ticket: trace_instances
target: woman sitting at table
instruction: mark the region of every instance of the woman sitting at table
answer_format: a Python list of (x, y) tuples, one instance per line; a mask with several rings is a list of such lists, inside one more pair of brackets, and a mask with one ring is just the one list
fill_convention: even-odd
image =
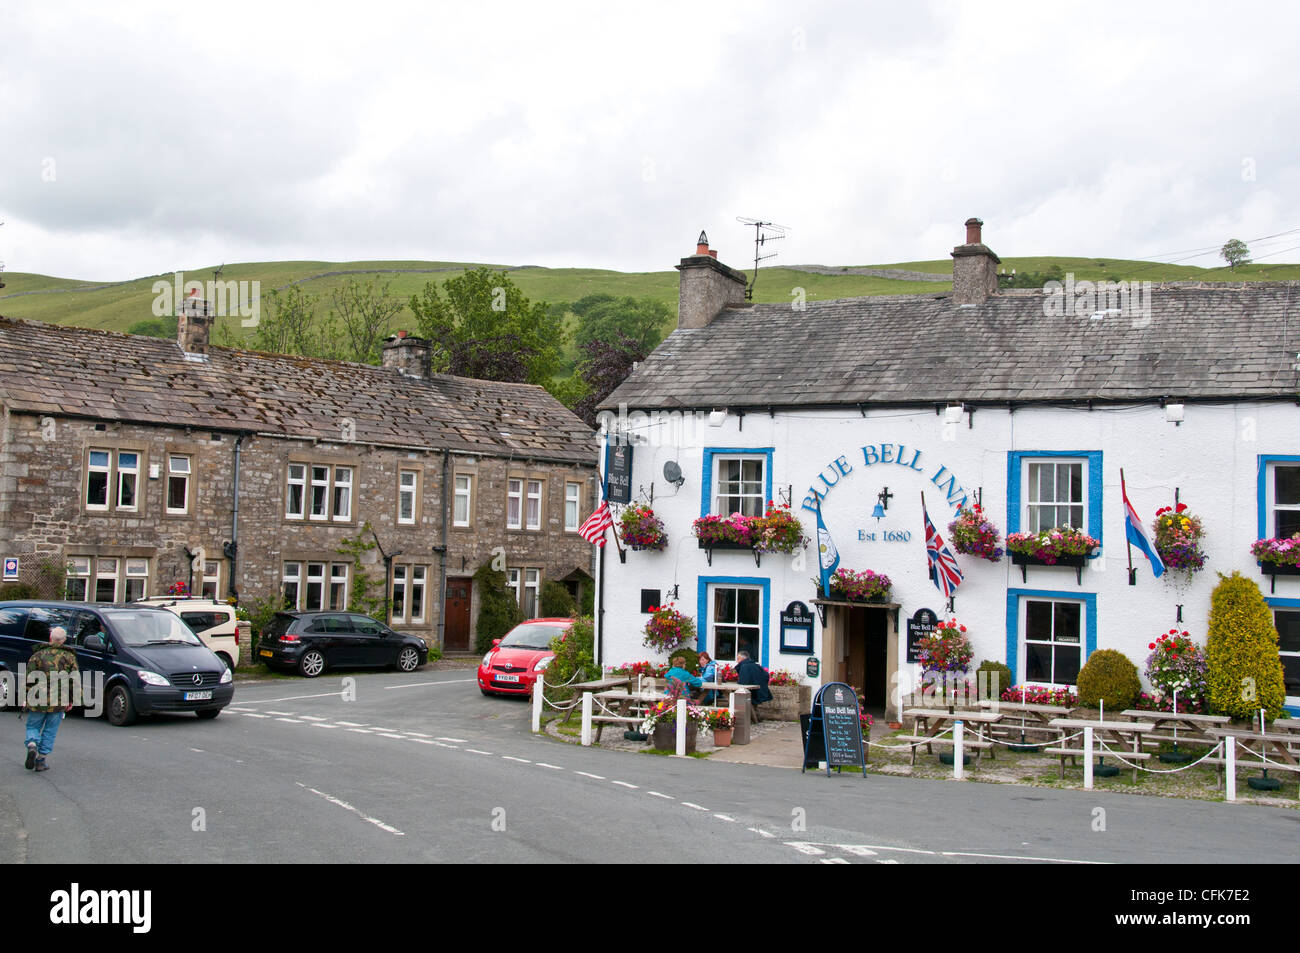
[[(701, 681), (707, 683), (717, 683), (717, 662), (705, 651), (698, 653), (698, 662)], [(705, 705), (711, 706), (715, 703), (716, 692), (712, 690), (699, 689), (693, 699)]]
[(671, 660), (671, 667), (665, 674), (667, 685), (665, 694), (680, 694), (689, 689), (699, 689), (703, 682), (702, 678), (692, 675), (684, 668), (685, 662), (685, 656), (674, 656)]

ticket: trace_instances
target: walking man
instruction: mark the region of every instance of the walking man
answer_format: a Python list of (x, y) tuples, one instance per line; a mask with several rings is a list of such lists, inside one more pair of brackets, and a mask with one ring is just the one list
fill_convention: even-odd
[[(49, 643), (33, 651), (27, 663), (29, 686), (23, 686), (24, 700), (27, 704), (26, 751), (25, 767), (37, 771), (47, 771), (46, 757), (52, 751), (59, 726), (65, 712), (71, 709), (74, 698), (74, 684), (78, 677), (78, 667), (74, 650), (65, 646), (66, 630), (58, 625), (50, 628)], [(34, 680), (31, 673), (39, 673)]]

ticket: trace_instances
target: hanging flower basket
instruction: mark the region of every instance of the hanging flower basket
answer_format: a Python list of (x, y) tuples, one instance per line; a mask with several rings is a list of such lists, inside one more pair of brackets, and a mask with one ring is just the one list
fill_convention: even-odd
[(687, 642), (693, 642), (696, 638), (696, 628), (693, 620), (679, 612), (670, 604), (651, 608), (651, 616), (645, 625), (643, 644), (650, 648), (666, 653)]
[(818, 584), (819, 594), (824, 598), (853, 602), (870, 603), (887, 603), (891, 596), (892, 582), (887, 575), (876, 573), (870, 569), (862, 571), (840, 568), (830, 576), (830, 596), (820, 593), (820, 584)]
[(668, 540), (663, 523), (648, 505), (634, 504), (624, 508), (619, 520), (619, 533), (624, 545), (631, 550), (648, 550), (659, 551), (666, 548)]
[(987, 517), (979, 504), (975, 504), (973, 508), (965, 507), (961, 508), (956, 519), (949, 524), (949, 539), (957, 553), (972, 556), (994, 562), (999, 562), (1005, 550), (1000, 546), (1000, 531)]
[(1164, 507), (1156, 511), (1156, 516), (1153, 527), (1155, 537), (1154, 545), (1167, 569), (1182, 571), (1190, 576), (1204, 567), (1206, 556), (1199, 547), (1204, 533), (1201, 520), (1188, 512), (1186, 504), (1179, 503), (1174, 507)]
[(1146, 661), (1145, 676), (1155, 690), (1153, 702), (1161, 710), (1172, 710), (1174, 694), (1177, 690), (1179, 710), (1199, 710), (1208, 690), (1206, 681), (1207, 661), (1203, 650), (1192, 640), (1189, 632), (1171, 629), (1149, 644), (1151, 652)]

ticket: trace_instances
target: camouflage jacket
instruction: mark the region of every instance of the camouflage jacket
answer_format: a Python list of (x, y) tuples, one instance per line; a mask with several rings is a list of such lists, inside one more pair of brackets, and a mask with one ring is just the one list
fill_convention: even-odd
[[(53, 712), (65, 709), (73, 700), (71, 680), (77, 678), (78, 668), (75, 652), (65, 645), (61, 646), (46, 644), (34, 650), (26, 664), (28, 678), (25, 699), (44, 698), (47, 704), (29, 704), (25, 706), (30, 712)], [(50, 673), (71, 673), (71, 679), (59, 680), (60, 688), (55, 691), (56, 679), (50, 677)], [(31, 675), (35, 672), (46, 673), (40, 680), (44, 683), (39, 690), (33, 685)], [(62, 704), (49, 704), (56, 701)], [(57, 693), (59, 698), (52, 697)]]

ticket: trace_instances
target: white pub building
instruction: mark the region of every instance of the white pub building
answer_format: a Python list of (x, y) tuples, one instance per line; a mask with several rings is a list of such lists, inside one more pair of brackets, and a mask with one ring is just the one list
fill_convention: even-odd
[[(966, 243), (955, 248), (953, 292), (849, 299), (796, 305), (746, 303), (744, 275), (719, 262), (702, 234), (696, 254), (681, 260), (679, 326), (601, 408), (610, 499), (650, 504), (667, 529), (668, 545), (660, 551), (602, 549), (597, 613), (599, 657), (607, 666), (661, 656), (641, 644), (648, 608), (670, 602), (697, 623), (697, 647), (728, 663), (745, 647), (765, 668), (790, 670), (810, 685), (842, 680), (862, 690), (864, 707), (894, 711), (899, 693), (918, 683), (919, 665), (908, 661), (908, 620), (955, 616), (966, 628), (976, 656), (1008, 664), (1016, 683), (1072, 687), (1083, 664), (1097, 648), (1118, 648), (1142, 670), (1152, 640), (1175, 627), (1205, 642), (1211, 593), (1220, 573), (1240, 572), (1256, 580), (1274, 611), (1290, 709), (1300, 713), (1300, 574), (1267, 574), (1250, 553), (1254, 540), (1300, 532), (1300, 289), (1291, 284), (1251, 282), (1096, 287), (1085, 281), (1029, 290), (998, 290), (997, 257), (981, 240), (981, 221), (969, 220)], [(818, 599), (816, 543), (793, 555), (699, 546), (691, 524), (704, 514), (762, 514), (767, 501), (787, 502), (815, 541), (818, 504), (843, 568), (887, 574), (894, 583), (889, 603), (865, 606)], [(978, 502), (1003, 535), (1070, 524), (1101, 542), (1080, 567), (956, 557), (963, 575), (951, 612), (928, 572), (921, 493), (931, 518), (951, 550), (948, 526), (960, 506)], [(1204, 522), (1205, 569), (1192, 575), (1170, 571), (1158, 580), (1137, 548), (1128, 567), (1120, 472), (1149, 536), (1157, 508), (1183, 503)]]

